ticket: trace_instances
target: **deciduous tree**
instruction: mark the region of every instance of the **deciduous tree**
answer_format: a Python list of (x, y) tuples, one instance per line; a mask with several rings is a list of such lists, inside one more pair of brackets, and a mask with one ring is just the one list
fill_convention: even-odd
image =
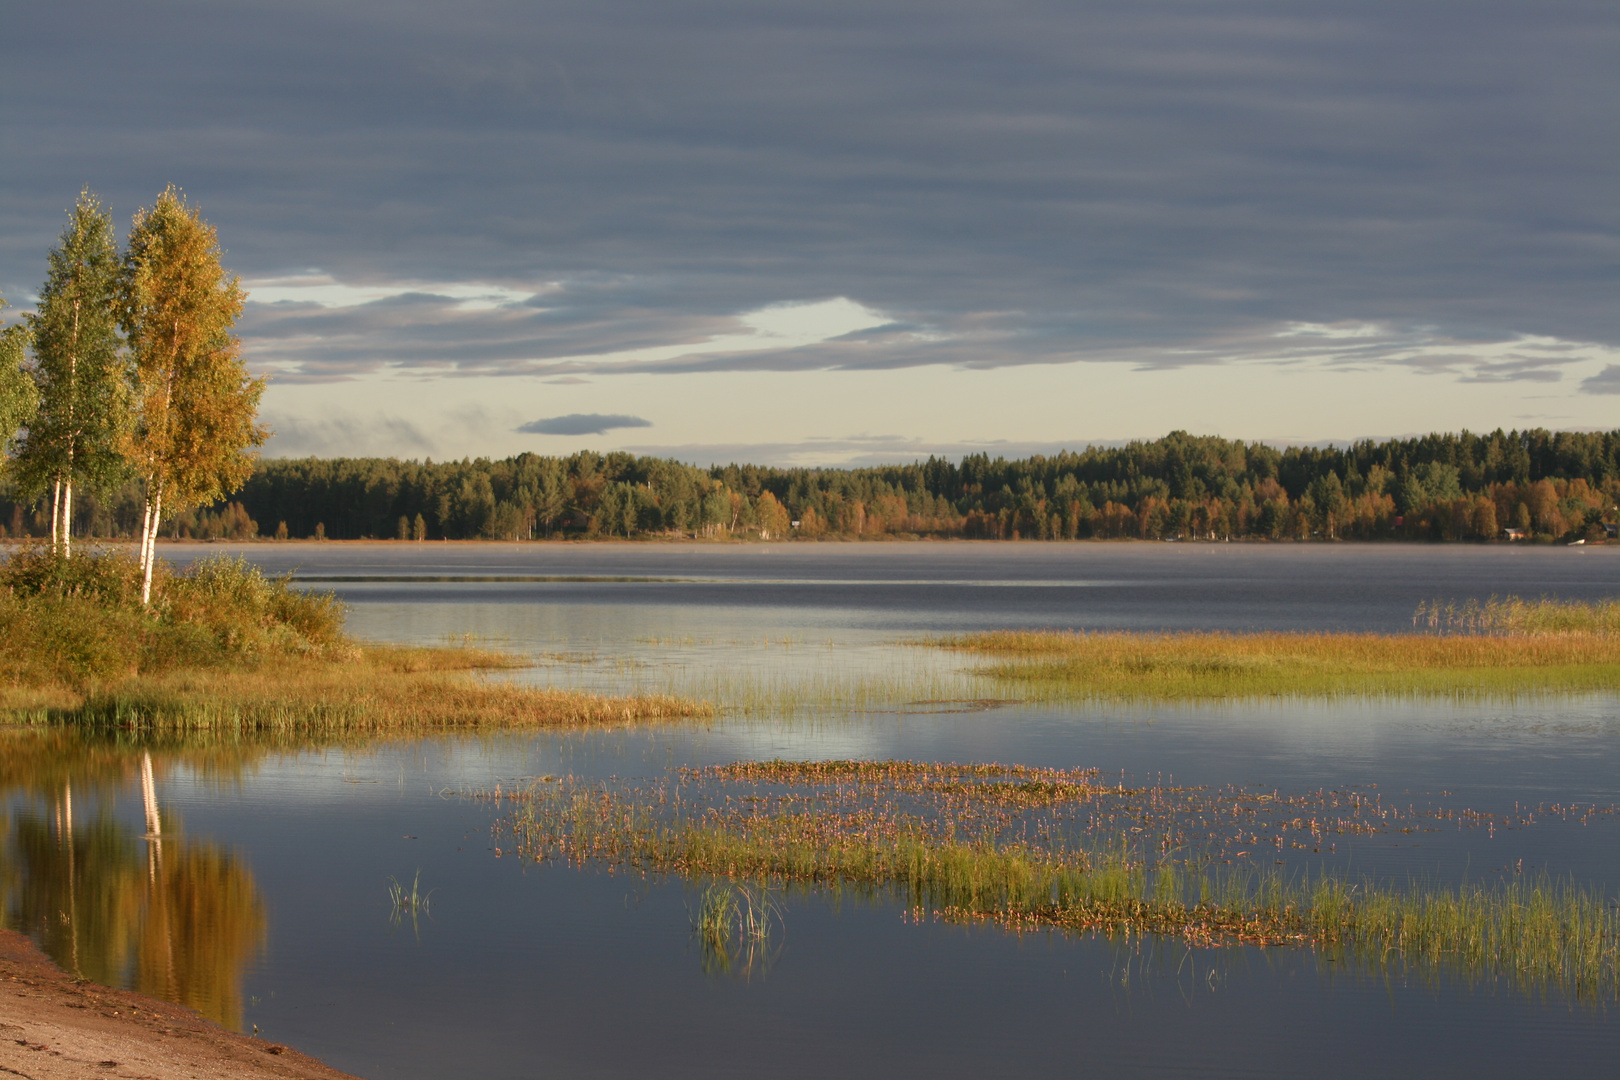
[(144, 504), (142, 531), (143, 598), (149, 600), (156, 536), (163, 512), (215, 502), (238, 489), (251, 473), (256, 448), (269, 434), (255, 419), (264, 381), (248, 375), (240, 355), (240, 341), (231, 332), (246, 299), (238, 279), (222, 269), (216, 232), (172, 185), (152, 206), (136, 214), (121, 277), (121, 319), (131, 352), (135, 389), (135, 423), (126, 444), (128, 457), (144, 484)]
[(39, 404), (18, 454), (19, 487), (31, 497), (48, 488), (51, 492), (52, 546), (70, 554), (74, 486), (80, 482), (100, 492), (122, 480), (127, 466), (122, 451), (129, 424), (130, 390), (120, 350), (116, 308), (119, 262), (111, 217), (88, 190), (81, 193), (58, 245), (49, 255), (49, 268), (36, 313), (29, 317), (35, 361), (33, 375), (39, 391)]

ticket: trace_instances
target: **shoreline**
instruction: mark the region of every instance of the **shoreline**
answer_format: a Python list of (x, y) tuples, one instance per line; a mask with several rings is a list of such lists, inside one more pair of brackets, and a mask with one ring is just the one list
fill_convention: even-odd
[(296, 1080), (358, 1080), (351, 1074), (343, 1073), (291, 1048), (222, 1028), (187, 1008), (131, 991), (111, 988), (69, 975), (46, 956), (26, 934), (0, 928), (0, 984), (8, 990), (0, 996), (0, 1072), (40, 1080), (79, 1080), (86, 1077), (126, 1077), (135, 1080), (167, 1080), (260, 1077)]
[[(631, 538), (583, 535), (525, 539), (477, 538), (448, 538), (413, 540), (371, 537), (347, 538), (238, 538), (158, 537), (158, 547), (386, 546), (390, 547), (465, 546), (679, 546), (754, 547), (764, 545), (935, 544), (995, 546), (1178, 545), (1194, 546), (1315, 547), (1467, 547), (1512, 550), (1572, 547), (1599, 549), (1620, 546), (1620, 541), (1592, 539), (1574, 542), (1537, 536), (1520, 540), (1484, 539), (1418, 539), (1402, 537), (1359, 538), (1276, 538), (1247, 536), (1216, 539), (1197, 537), (1151, 538), (1129, 537), (1097, 537), (1050, 539), (1000, 539), (946, 535), (880, 533), (876, 534), (772, 537), (742, 536), (717, 537), (650, 535)], [(136, 547), (138, 538), (122, 537), (75, 537), (74, 545)], [(48, 537), (0, 537), (0, 546), (47, 545)]]

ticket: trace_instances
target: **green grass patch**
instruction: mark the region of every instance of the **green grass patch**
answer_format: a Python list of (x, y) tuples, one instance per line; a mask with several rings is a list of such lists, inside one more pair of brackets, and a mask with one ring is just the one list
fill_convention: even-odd
[(1466, 634), (1252, 633), (993, 632), (942, 639), (937, 645), (993, 659), (979, 674), (1016, 685), (1021, 696), (1046, 699), (1209, 700), (1264, 697), (1419, 696), (1496, 697), (1530, 693), (1620, 691), (1620, 634), (1572, 632)]

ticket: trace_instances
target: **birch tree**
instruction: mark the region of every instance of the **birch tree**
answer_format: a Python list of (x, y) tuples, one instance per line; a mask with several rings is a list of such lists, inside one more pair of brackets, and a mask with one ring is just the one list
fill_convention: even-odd
[[(14, 324), (0, 328), (0, 461), (4, 461), (9, 454), (13, 440), (19, 430), (30, 422), (38, 405), (38, 393), (32, 379), (23, 367), (31, 334), (26, 324)], [(6, 300), (0, 297), (0, 312), (7, 306)]]
[(75, 485), (83, 483), (98, 491), (109, 488), (126, 472), (121, 442), (128, 429), (130, 393), (120, 350), (116, 308), (119, 264), (111, 217), (89, 191), (83, 191), (57, 246), (49, 255), (49, 269), (37, 309), (28, 319), (33, 336), (34, 378), (39, 390), (39, 405), (20, 450), (17, 465), (20, 487), (31, 496), (49, 488), (51, 495), (52, 548), (71, 555), (71, 528)]
[(238, 279), (222, 269), (216, 232), (172, 185), (149, 208), (136, 213), (121, 274), (121, 323), (129, 344), (134, 385), (135, 422), (126, 443), (126, 455), (142, 481), (144, 497), (141, 550), (144, 602), (149, 602), (156, 538), (163, 515), (215, 502), (238, 489), (251, 473), (257, 448), (269, 434), (255, 419), (265, 381), (249, 376), (240, 356), (240, 341), (231, 332), (246, 299)]

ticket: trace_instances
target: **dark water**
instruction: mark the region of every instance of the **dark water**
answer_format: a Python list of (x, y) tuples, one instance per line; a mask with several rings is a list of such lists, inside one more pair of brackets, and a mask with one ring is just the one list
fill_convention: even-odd
[[(897, 903), (820, 894), (787, 896), (776, 955), (745, 974), (707, 975), (690, 920), (699, 896), (692, 884), (521, 863), (489, 829), (499, 811), (465, 793), (543, 775), (658, 778), (673, 766), (781, 756), (999, 760), (1201, 785), (1253, 784), (1290, 793), (1357, 786), (1398, 805), (1462, 807), (1508, 816), (1519, 806), (1620, 803), (1620, 703), (1605, 695), (1505, 703), (1382, 701), (1249, 704), (1204, 708), (1030, 707), (932, 715), (872, 707), (788, 717), (729, 713), (713, 724), (670, 730), (426, 740), (348, 752), (255, 747), (6, 744), (5, 918), (38, 936), (62, 964), (176, 999), (367, 1077), (1001, 1075), (1027, 1071), (1132, 1076), (1523, 1076), (1575, 1070), (1606, 1075), (1620, 1046), (1614, 1010), (1441, 978), (1359, 974), (1295, 949), (1202, 950), (906, 921)], [(933, 663), (896, 642), (923, 634), (1002, 626), (1404, 629), (1418, 600), (1507, 594), (1594, 597), (1614, 594), (1620, 551), (1539, 548), (897, 544), (746, 547), (411, 545), (250, 546), (250, 557), (336, 588), (351, 604), (357, 633), (412, 641), (475, 633), (545, 656), (583, 654), (535, 676), (600, 685), (693, 681), (734, 671), (812, 681), (845, 669)], [(1389, 879), (1483, 880), (1523, 863), (1612, 891), (1620, 882), (1616, 814), (1543, 815), (1530, 826), (1383, 833), (1342, 843), (1333, 854), (1287, 852), (1291, 865), (1334, 864)], [(393, 917), (387, 885), (417, 876), (432, 902), (415, 920)], [(138, 769), (152, 753), (163, 838), (146, 839)], [(74, 827), (60, 816), (70, 787)]]

